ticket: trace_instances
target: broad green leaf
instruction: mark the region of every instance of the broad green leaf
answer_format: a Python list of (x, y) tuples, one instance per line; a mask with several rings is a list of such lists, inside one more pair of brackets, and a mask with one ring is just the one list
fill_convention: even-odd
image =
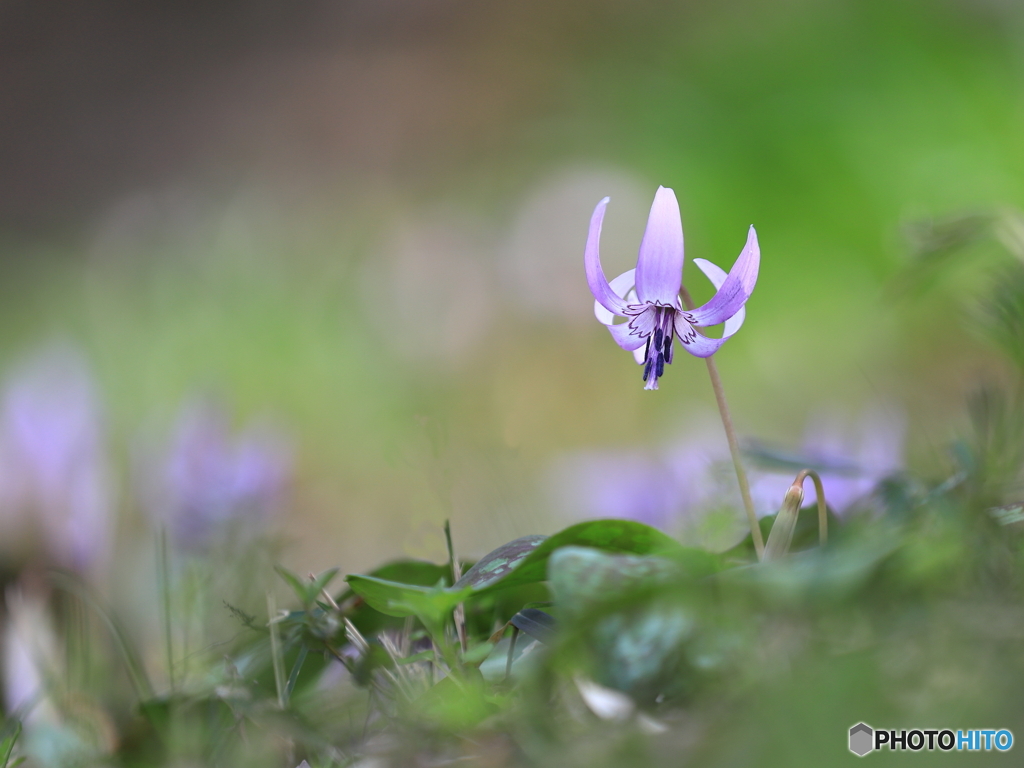
[[(555, 550), (568, 546), (581, 546), (611, 552), (644, 555), (659, 553), (670, 557), (686, 555), (687, 550), (675, 540), (654, 528), (637, 522), (626, 520), (608, 519), (579, 523), (549, 537), (525, 537), (502, 547), (481, 559), (480, 564), (496, 559), (499, 563), (505, 558), (507, 564), (494, 569), (499, 572), (496, 579), (481, 579), (475, 587), (467, 580), (473, 569), (456, 586), (472, 586), (476, 594), (523, 584), (547, 580), (547, 561)], [(498, 554), (515, 544), (521, 553), (512, 558)]]
[(549, 583), (556, 602), (570, 631), (583, 632), (581, 639), (592, 655), (592, 673), (598, 682), (645, 702), (653, 701), (680, 673), (685, 655), (685, 644), (696, 628), (696, 614), (677, 600), (678, 592), (663, 587), (686, 577), (687, 569), (675, 560), (655, 555), (645, 556), (614, 554), (584, 547), (564, 547), (553, 553), (549, 561)]
[(471, 589), (451, 590), (439, 586), (431, 587), (401, 583), (369, 576), (349, 575), (346, 579), (353, 591), (361, 597), (374, 609), (387, 615), (397, 617), (416, 616), (434, 621), (440, 620), (443, 616), (451, 611), (470, 594)]
[[(440, 565), (420, 560), (404, 559), (388, 563), (370, 572), (366, 576), (399, 583), (429, 587), (435, 585), (443, 578), (450, 578), (450, 569), (447, 564)], [(336, 601), (341, 604), (356, 594), (350, 587), (337, 597)]]
[[(388, 563), (370, 572), (367, 576), (399, 583), (429, 587), (450, 576), (450, 569), (448, 565), (438, 565), (422, 560), (404, 559)], [(341, 607), (344, 614), (364, 635), (370, 636), (388, 627), (400, 628), (404, 619), (380, 612), (365, 600), (357, 598), (357, 592), (348, 588), (335, 599)]]
[[(371, 576), (351, 575), (346, 579), (354, 593), (359, 595), (375, 610), (392, 617), (419, 616), (441, 616), (469, 597), (515, 586), (546, 581), (548, 559), (554, 550), (567, 546), (583, 546), (606, 551), (644, 555), (658, 553), (677, 558), (691, 557), (692, 553), (670, 537), (649, 526), (629, 520), (598, 520), (576, 524), (550, 537), (527, 536), (505, 544), (482, 558), (451, 588), (443, 590), (409, 582), (406, 573), (398, 574), (400, 570), (410, 569), (408, 563), (393, 564), (394, 575), (384, 576), (381, 568)], [(430, 566), (424, 570), (423, 564), (416, 564), (417, 572), (446, 575), (447, 569), (443, 566)]]

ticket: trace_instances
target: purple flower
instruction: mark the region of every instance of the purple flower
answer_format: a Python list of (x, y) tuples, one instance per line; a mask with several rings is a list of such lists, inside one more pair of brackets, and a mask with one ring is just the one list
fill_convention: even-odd
[[(686, 434), (667, 444), (610, 450), (586, 450), (562, 456), (552, 464), (545, 488), (551, 507), (571, 519), (618, 518), (637, 520), (680, 537), (686, 543), (719, 551), (734, 545), (750, 531), (740, 512), (741, 503), (725, 439), (712, 417), (697, 415)], [(874, 405), (853, 419), (831, 411), (809, 420), (802, 445), (798, 450), (785, 450), (761, 445), (747, 447), (751, 492), (758, 517), (776, 514), (796, 474), (805, 467), (816, 469), (822, 478), (829, 506), (839, 516), (873, 508), (874, 493), (882, 481), (900, 473), (904, 468), (905, 417), (899, 406)], [(806, 483), (804, 506), (814, 505), (816, 498), (813, 483)]]
[[(585, 252), (585, 263), (588, 285), (595, 298), (595, 315), (609, 330), (613, 338), (622, 348), (633, 352), (637, 362), (644, 365), (645, 389), (658, 389), (658, 381), (673, 358), (673, 339), (677, 337), (686, 351), (697, 357), (710, 357), (740, 328), (744, 318), (744, 305), (752, 293), (759, 269), (759, 249), (754, 228), (750, 228), (746, 244), (729, 274), (702, 258), (693, 260), (715, 286), (717, 292), (706, 305), (690, 310), (683, 309), (680, 298), (684, 257), (683, 235), (678, 204), (673, 190), (659, 186), (639, 250), (636, 267), (608, 282), (600, 262), (599, 243), (604, 214), (609, 198), (602, 199), (592, 216)], [(722, 338), (708, 338), (695, 329), (724, 324)], [(613, 324), (614, 315), (628, 319), (623, 324)]]
[(588, 451), (561, 458), (552, 468), (550, 490), (554, 504), (574, 518), (589, 519), (613, 518), (634, 520), (665, 530), (671, 529), (684, 509), (689, 497), (661, 456), (648, 451), (636, 450)]
[(50, 556), (61, 564), (85, 571), (104, 561), (109, 552), (114, 523), (102, 421), (87, 364), (75, 348), (56, 343), (37, 354), (13, 372), (4, 390), (0, 410), (0, 514), (12, 522), (32, 516), (38, 521)]
[[(752, 459), (768, 466), (760, 468), (755, 464), (751, 472), (751, 491), (759, 514), (770, 514), (775, 512), (795, 473), (804, 467), (816, 469), (821, 476), (828, 505), (840, 516), (865, 505), (881, 481), (900, 473), (904, 469), (905, 419), (901, 409), (877, 406), (864, 411), (853, 428), (839, 419), (837, 414), (822, 414), (812, 419), (807, 426), (802, 447), (797, 452), (789, 453), (756, 444), (747, 450)], [(812, 483), (806, 483), (804, 505), (816, 503), (816, 494)]]
[(258, 528), (280, 503), (290, 478), (291, 454), (288, 444), (280, 435), (269, 430), (251, 427), (234, 438), (230, 433), (225, 412), (207, 401), (189, 404), (180, 415), (176, 432), (162, 461), (151, 505), (176, 540), (187, 547), (199, 547), (206, 543), (221, 529), (236, 520), (244, 520), (247, 528)]
[(720, 506), (721, 498), (736, 483), (728, 484), (729, 477), (718, 472), (723, 456), (728, 457), (728, 449), (720, 429), (710, 416), (696, 414), (691, 416), (691, 427), (683, 439), (659, 446), (649, 445), (633, 448), (585, 450), (563, 455), (552, 464), (547, 491), (553, 507), (570, 517), (579, 519), (614, 518), (635, 520), (672, 533), (698, 518), (709, 508)]

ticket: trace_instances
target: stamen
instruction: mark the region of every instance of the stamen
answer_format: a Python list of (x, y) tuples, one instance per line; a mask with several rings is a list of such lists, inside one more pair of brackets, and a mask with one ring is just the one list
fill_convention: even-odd
[(653, 358), (648, 358), (644, 367), (643, 377), (643, 381), (647, 381), (650, 375), (653, 363)]
[(660, 378), (664, 373), (664, 358), (659, 354), (657, 358), (656, 367), (656, 378)]
[[(659, 326), (654, 333), (654, 346), (656, 350), (661, 350), (663, 342), (664, 336), (664, 332)], [(648, 339), (649, 344), (650, 339)]]
[(648, 337), (645, 346), (644, 361), (645, 363), (649, 359), (650, 347), (650, 337)]

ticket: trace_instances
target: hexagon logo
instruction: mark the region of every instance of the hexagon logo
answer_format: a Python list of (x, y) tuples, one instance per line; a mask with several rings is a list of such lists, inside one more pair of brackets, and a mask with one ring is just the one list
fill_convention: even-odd
[(849, 750), (855, 754), (862, 757), (873, 751), (873, 728), (862, 722), (850, 728), (849, 733)]

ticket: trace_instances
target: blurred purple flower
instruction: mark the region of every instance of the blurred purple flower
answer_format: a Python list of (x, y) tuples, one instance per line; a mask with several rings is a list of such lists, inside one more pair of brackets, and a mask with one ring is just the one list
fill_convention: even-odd
[(659, 458), (637, 451), (619, 451), (615, 452), (591, 452), (564, 459), (555, 468), (552, 487), (561, 497), (557, 501), (557, 505), (568, 511), (574, 517), (631, 519), (659, 528), (666, 528), (679, 514), (682, 495), (672, 474)]
[(105, 561), (110, 549), (114, 524), (102, 422), (91, 378), (83, 357), (73, 348), (58, 344), (42, 350), (12, 373), (4, 390), (0, 415), (0, 507), (8, 522), (27, 515), (36, 515), (50, 556), (61, 564), (84, 571)]
[[(636, 520), (682, 536), (692, 543), (728, 546), (747, 533), (726, 442), (709, 418), (707, 426), (696, 426), (685, 438), (656, 449), (581, 452), (560, 458), (552, 467), (547, 490), (555, 508), (570, 517), (579, 519), (612, 517)], [(879, 409), (866, 412), (853, 430), (834, 418), (816, 418), (808, 424), (802, 449), (793, 453), (760, 447), (751, 451), (759, 462), (750, 467), (751, 491), (758, 516), (775, 515), (795, 475), (805, 466), (818, 470), (822, 478), (830, 507), (840, 516), (867, 502), (880, 481), (895, 474), (903, 468), (904, 422), (901, 415)], [(805, 506), (817, 500), (811, 482), (806, 484)]]
[(233, 439), (230, 434), (226, 415), (223, 410), (208, 402), (194, 402), (184, 408), (179, 418), (176, 431), (160, 463), (152, 506), (154, 512), (178, 542), (188, 548), (201, 546), (232, 521), (244, 521), (246, 527), (260, 527), (280, 503), (291, 476), (291, 447), (281, 435), (267, 428), (250, 427)]
[(698, 427), (686, 440), (655, 450), (586, 451), (565, 456), (552, 466), (549, 489), (555, 506), (574, 518), (617, 518), (634, 520), (668, 531), (674, 530), (709, 506), (712, 500), (717, 499), (721, 484), (716, 466), (722, 455), (728, 456), (726, 443), (717, 429)]
[[(714, 354), (741, 326), (745, 315), (744, 305), (752, 293), (758, 274), (760, 256), (755, 229), (750, 227), (746, 244), (729, 274), (706, 260), (693, 260), (714, 285), (717, 293), (704, 306), (685, 311), (679, 299), (684, 259), (683, 235), (678, 204), (673, 190), (659, 186), (640, 247), (636, 267), (608, 282), (600, 262), (599, 243), (604, 214), (610, 198), (604, 198), (597, 206), (592, 216), (585, 252), (585, 266), (588, 284), (595, 299), (595, 315), (609, 330), (614, 340), (624, 349), (634, 352), (635, 359), (644, 366), (645, 389), (658, 389), (658, 381), (673, 358), (673, 338), (678, 337), (685, 350), (695, 356), (705, 358)], [(717, 339), (704, 336), (694, 329), (723, 324), (723, 336)], [(613, 324), (614, 316), (629, 318), (623, 324)]]
[[(851, 429), (833, 415), (816, 417), (808, 424), (801, 449), (791, 455), (757, 445), (747, 452), (755, 459), (761, 458), (762, 469), (754, 467), (751, 472), (751, 491), (759, 514), (773, 514), (797, 471), (805, 467), (817, 470), (822, 478), (827, 503), (840, 516), (866, 501), (881, 481), (902, 471), (904, 466), (905, 421), (901, 412), (874, 407), (863, 414), (855, 428)], [(806, 483), (804, 505), (816, 503), (816, 495), (812, 483)]]

